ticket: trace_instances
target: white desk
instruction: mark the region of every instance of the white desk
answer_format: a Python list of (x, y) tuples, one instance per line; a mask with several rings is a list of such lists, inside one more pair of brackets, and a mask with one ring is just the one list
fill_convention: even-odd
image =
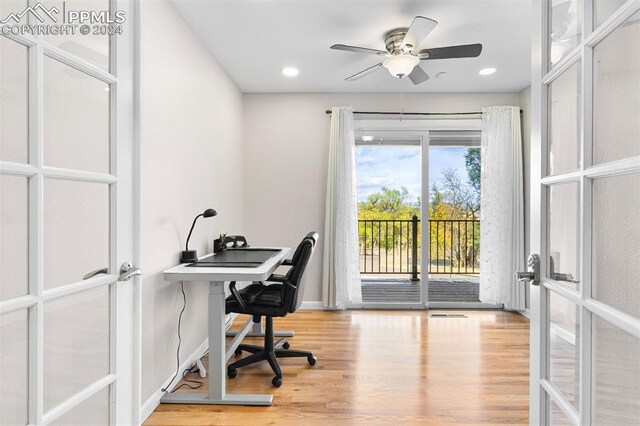
[(236, 348), (254, 325), (252, 318), (247, 321), (241, 331), (237, 333), (231, 344), (225, 348), (225, 298), (224, 285), (225, 281), (265, 281), (285, 259), (290, 249), (277, 247), (281, 251), (261, 265), (255, 268), (197, 267), (188, 267), (183, 264), (164, 271), (164, 279), (168, 281), (199, 282), (209, 282), (209, 361), (208, 371), (209, 379), (209, 393), (167, 393), (161, 399), (161, 403), (206, 404), (244, 405), (271, 405), (273, 398), (271, 394), (226, 394), (226, 361), (232, 357)]

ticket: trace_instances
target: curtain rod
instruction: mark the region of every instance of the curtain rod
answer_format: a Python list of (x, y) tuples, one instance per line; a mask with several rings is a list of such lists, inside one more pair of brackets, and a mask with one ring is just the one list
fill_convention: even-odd
[[(415, 116), (436, 116), (459, 115), (481, 115), (482, 112), (422, 112), (392, 112), (370, 111), (354, 111), (353, 114), (372, 115), (392, 115)], [(325, 113), (331, 115), (332, 111), (330, 110), (326, 110)], [(522, 109), (520, 109), (520, 113), (524, 113)]]

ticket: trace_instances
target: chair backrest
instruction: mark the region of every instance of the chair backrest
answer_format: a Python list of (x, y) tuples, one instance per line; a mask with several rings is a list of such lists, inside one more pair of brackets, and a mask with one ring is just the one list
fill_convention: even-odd
[(313, 254), (319, 236), (317, 232), (310, 232), (297, 247), (292, 258), (292, 266), (286, 276), (289, 285), (285, 284), (283, 288), (284, 296), (283, 298), (285, 307), (289, 313), (295, 312), (301, 305), (304, 293), (304, 284), (302, 279), (307, 266)]

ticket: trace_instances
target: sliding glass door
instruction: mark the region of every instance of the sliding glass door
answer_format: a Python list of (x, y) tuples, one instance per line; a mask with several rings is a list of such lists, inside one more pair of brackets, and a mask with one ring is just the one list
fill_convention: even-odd
[(429, 133), (428, 179), (429, 199), (425, 207), (428, 211), (428, 223), (426, 232), (428, 236), (428, 289), (427, 300), (430, 307), (477, 307), (480, 302), (479, 295), (480, 223), (481, 164), (480, 131), (433, 131)]
[(356, 134), (356, 175), (358, 202), (362, 303), (352, 307), (377, 308), (488, 308), (495, 307), (481, 303), (479, 298), (480, 218), (481, 135), (479, 120), (415, 120), (409, 123), (381, 119), (368, 125), (362, 124)]
[(422, 183), (421, 173), (422, 165), (422, 138), (418, 135), (389, 134), (377, 132), (358, 135), (356, 143), (356, 165), (358, 208), (358, 227), (360, 247), (360, 263), (362, 302), (365, 307), (421, 308), (424, 304), (420, 279), (421, 205)]

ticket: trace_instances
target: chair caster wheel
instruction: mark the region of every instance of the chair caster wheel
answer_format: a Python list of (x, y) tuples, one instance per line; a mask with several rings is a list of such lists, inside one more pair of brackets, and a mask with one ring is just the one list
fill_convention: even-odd
[(284, 342), (282, 347), (285, 349), (289, 349), (290, 347), (290, 346), (289, 342)]
[(227, 373), (228, 377), (232, 379), (236, 377), (237, 375), (237, 370), (235, 369), (229, 369)]
[(308, 363), (312, 366), (316, 364), (317, 362), (317, 358), (314, 356), (309, 356), (307, 359)]
[(275, 376), (272, 380), (272, 385), (279, 388), (281, 386), (282, 382), (282, 378)]
[(237, 348), (234, 353), (235, 357), (239, 357), (241, 356), (243, 351), (242, 350), (242, 349)]

